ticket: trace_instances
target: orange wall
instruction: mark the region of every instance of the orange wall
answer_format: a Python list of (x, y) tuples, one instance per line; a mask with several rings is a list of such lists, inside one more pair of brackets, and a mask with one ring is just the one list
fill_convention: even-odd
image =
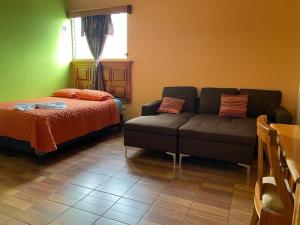
[(133, 99), (126, 112), (126, 117), (130, 118), (139, 114), (141, 105), (146, 102), (160, 98), (161, 91), (164, 86), (180, 85), (191, 85), (199, 88), (207, 86), (249, 88), (274, 89), (282, 90), (284, 95), (283, 104), (296, 115), (297, 96), (300, 79), (300, 18), (297, 14), (300, 10), (300, 4), (298, 0), (189, 0), (185, 1), (173, 0), (70, 0), (70, 9), (82, 9), (123, 5), (129, 3), (133, 5), (133, 14), (129, 16), (128, 32), (129, 40), (128, 47), (130, 59), (134, 61), (133, 70)]
[(298, 100), (297, 116), (297, 124), (299, 124), (300, 126), (300, 83), (299, 85)]

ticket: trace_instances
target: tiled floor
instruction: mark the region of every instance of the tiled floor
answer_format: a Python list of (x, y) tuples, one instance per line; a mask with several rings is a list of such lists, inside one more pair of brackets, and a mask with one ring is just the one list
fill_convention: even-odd
[(185, 158), (182, 168), (173, 167), (171, 157), (164, 154), (136, 149), (129, 150), (130, 160), (125, 160), (123, 152), (123, 144), (122, 133), (112, 133), (99, 137), (88, 144), (84, 143), (76, 145), (50, 156), (47, 165), (37, 166), (32, 156), (19, 153), (12, 157), (0, 156), (0, 223), (5, 225), (20, 224), (83, 225), (87, 224), (106, 225), (138, 224), (145, 225), (226, 225), (243, 225), (249, 224), (253, 205), (253, 186), (256, 174), (255, 170), (252, 171), (251, 181), (247, 183), (245, 170), (239, 166), (202, 159)]

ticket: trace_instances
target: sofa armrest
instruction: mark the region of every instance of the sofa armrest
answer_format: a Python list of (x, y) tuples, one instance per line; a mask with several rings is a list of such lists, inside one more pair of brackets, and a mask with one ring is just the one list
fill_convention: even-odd
[(283, 107), (278, 107), (274, 109), (271, 115), (271, 122), (283, 124), (292, 124), (293, 122), (293, 117), (291, 113), (285, 108)]
[(149, 103), (147, 103), (142, 106), (142, 116), (155, 115), (157, 114), (157, 111), (160, 106), (162, 101), (161, 100), (157, 100)]

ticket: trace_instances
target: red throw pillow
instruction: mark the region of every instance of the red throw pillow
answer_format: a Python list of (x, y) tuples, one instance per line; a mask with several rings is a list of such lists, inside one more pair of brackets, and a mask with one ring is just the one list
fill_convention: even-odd
[(109, 100), (115, 98), (110, 94), (108, 92), (93, 90), (83, 89), (85, 90), (80, 90), (77, 94), (77, 98), (83, 100), (101, 101)]
[(52, 93), (52, 96), (55, 97), (73, 98), (76, 98), (77, 97), (77, 93), (81, 90), (77, 89), (71, 88), (68, 88), (64, 89), (58, 90)]
[(221, 104), (219, 114), (220, 117), (239, 118), (246, 118), (247, 116), (248, 96), (249, 95), (222, 95), (221, 98)]
[(185, 102), (185, 100), (178, 99), (169, 97), (164, 97), (161, 104), (159, 109), (158, 110), (159, 113), (168, 113), (179, 114), (182, 110), (183, 106)]

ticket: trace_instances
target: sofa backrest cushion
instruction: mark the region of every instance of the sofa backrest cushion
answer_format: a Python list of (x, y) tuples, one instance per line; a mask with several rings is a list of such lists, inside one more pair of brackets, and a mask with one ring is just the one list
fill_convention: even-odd
[(197, 105), (198, 100), (197, 95), (197, 88), (195, 87), (165, 87), (163, 90), (162, 98), (163, 97), (168, 97), (180, 99), (185, 100), (185, 102), (183, 106), (182, 112), (189, 112), (196, 113), (198, 109), (197, 110), (198, 103)]
[(221, 100), (221, 96), (222, 94), (231, 95), (236, 95), (239, 93), (238, 89), (232, 88), (203, 88), (201, 89), (200, 98), (200, 102), (199, 113), (206, 114), (218, 114), (220, 109)]
[(248, 95), (248, 117), (257, 117), (260, 115), (270, 115), (275, 108), (280, 106), (282, 98), (282, 94), (281, 91), (273, 90), (267, 90), (247, 89), (240, 89), (240, 94), (243, 95)]

